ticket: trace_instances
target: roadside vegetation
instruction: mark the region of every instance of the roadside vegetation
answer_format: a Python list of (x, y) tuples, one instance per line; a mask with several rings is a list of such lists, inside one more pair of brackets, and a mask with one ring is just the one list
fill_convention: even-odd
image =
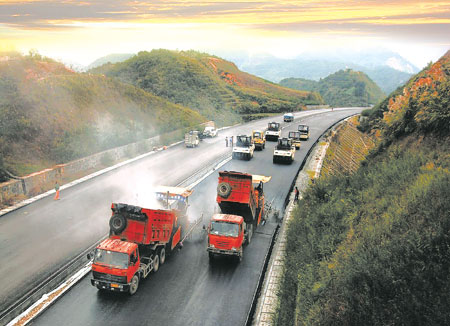
[(340, 70), (316, 82), (316, 81), (299, 78), (290, 78), (280, 81), (280, 85), (299, 90), (305, 90), (318, 93), (324, 100), (328, 104), (335, 107), (352, 106), (367, 106), (379, 103), (385, 96), (382, 90), (363, 72), (348, 69), (344, 70)]
[[(25, 56), (9, 53), (0, 64), (0, 170), (5, 170), (20, 176), (108, 149), (144, 139), (162, 133), (192, 127), (207, 120), (197, 112), (158, 97), (133, 86), (104, 76), (75, 73), (61, 64), (36, 54)], [(6, 174), (2, 171), (3, 181)]]
[(287, 235), (287, 252), (276, 320), (276, 325), (450, 325), (448, 305), (450, 298), (450, 200), (450, 149), (449, 143), (450, 115), (449, 110), (450, 78), (450, 52), (444, 57), (411, 79), (404, 88), (398, 90), (376, 107), (363, 113), (364, 123), (360, 129), (378, 138), (377, 144), (356, 172), (343, 176), (329, 176), (320, 178), (306, 192), (295, 211)]

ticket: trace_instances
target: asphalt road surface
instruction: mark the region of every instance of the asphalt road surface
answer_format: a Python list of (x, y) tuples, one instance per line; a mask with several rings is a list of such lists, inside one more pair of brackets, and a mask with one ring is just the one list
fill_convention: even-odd
[[(273, 232), (277, 222), (272, 218), (263, 226), (258, 228), (250, 244), (244, 250), (244, 259), (240, 264), (225, 258), (217, 258), (213, 264), (209, 264), (205, 239), (187, 240), (183, 249), (171, 255), (156, 273), (141, 282), (138, 292), (133, 297), (114, 293), (100, 293), (90, 283), (90, 275), (83, 279), (46, 311), (33, 321), (33, 325), (119, 325), (129, 324), (138, 325), (243, 325), (250, 308)], [(42, 200), (14, 214), (16, 219), (26, 219), (33, 216), (34, 226), (15, 229), (10, 232), (23, 232), (20, 237), (31, 236), (36, 233), (32, 240), (40, 243), (39, 248), (21, 245), (16, 241), (17, 247), (9, 246), (10, 251), (21, 250), (15, 254), (11, 251), (6, 259), (2, 252), (1, 259), (17, 261), (20, 257), (27, 266), (27, 258), (38, 257), (35, 261), (45, 260), (47, 263), (33, 264), (33, 268), (43, 270), (62, 261), (65, 257), (77, 254), (107, 232), (111, 200), (127, 202), (119, 199), (125, 188), (139, 190), (144, 188), (131, 182), (131, 188), (124, 187), (130, 180), (123, 176), (136, 175), (135, 182), (142, 182), (143, 176), (150, 173), (152, 184), (175, 184), (187, 176), (178, 170), (195, 170), (195, 162), (203, 163), (226, 150), (224, 136), (247, 132), (267, 124), (265, 120), (226, 130), (215, 139), (209, 139), (197, 149), (174, 148), (129, 167), (130, 171), (114, 173), (98, 178), (63, 192), (61, 201)], [(310, 140), (303, 142), (300, 150), (296, 152), (294, 164), (288, 165), (276, 165), (271, 162), (275, 142), (267, 142), (265, 151), (257, 152), (251, 161), (232, 160), (219, 170), (231, 170), (272, 176), (272, 180), (265, 185), (266, 200), (273, 201), (274, 206), (283, 213), (283, 204), (291, 183), (311, 145), (330, 125), (347, 116), (360, 112), (360, 109), (341, 109), (303, 117), (303, 113), (296, 114), (297, 119), (283, 130), (282, 134), (286, 136), (289, 130), (295, 130), (300, 121), (309, 125), (311, 130)], [(190, 199), (189, 215), (196, 217), (203, 213), (207, 220), (217, 208), (215, 201), (218, 173), (215, 172), (198, 185)], [(42, 233), (36, 230), (41, 230), (51, 238), (41, 243)], [(4, 273), (4, 262), (0, 268), (2, 275), (16, 275)], [(8, 233), (10, 239), (15, 238)]]
[[(224, 130), (216, 138), (204, 140), (198, 148), (188, 149), (181, 145), (151, 155), (146, 158), (72, 187), (61, 191), (61, 200), (53, 201), (52, 195), (0, 217), (0, 300), (0, 312), (14, 302), (50, 274), (93, 244), (109, 232), (108, 221), (111, 213), (110, 208), (111, 202), (120, 202), (140, 204), (153, 197), (150, 193), (150, 185), (176, 185), (190, 176), (201, 167), (213, 162), (227, 153), (231, 153), (231, 148), (225, 148), (225, 136), (249, 132), (253, 129), (264, 128), (274, 118), (268, 118)], [(313, 114), (319, 114), (325, 110), (297, 112), (295, 117), (302, 117)], [(276, 121), (281, 121), (282, 117), (277, 117)]]

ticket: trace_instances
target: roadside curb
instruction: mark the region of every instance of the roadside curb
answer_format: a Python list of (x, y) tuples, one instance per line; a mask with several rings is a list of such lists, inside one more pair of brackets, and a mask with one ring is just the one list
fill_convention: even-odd
[[(328, 137), (329, 132), (339, 126), (345, 121), (354, 116), (352, 115), (339, 121), (331, 127), (319, 138), (311, 149), (309, 154), (302, 165), (298, 174), (291, 186), (290, 192), (287, 198), (287, 204), (281, 225), (264, 278), (261, 294), (256, 305), (256, 310), (251, 325), (256, 326), (270, 326), (274, 325), (274, 319), (279, 302), (278, 293), (283, 274), (283, 270), (286, 248), (288, 224), (292, 217), (292, 213), (296, 206), (293, 189), (296, 185), (301, 193), (299, 197), (301, 200), (303, 191), (304, 192), (311, 181), (319, 176), (329, 143), (323, 140)], [(308, 173), (309, 171), (314, 172), (313, 179)]]
[[(167, 148), (162, 147), (140, 155), (133, 158), (116, 164), (110, 167), (100, 170), (61, 186), (60, 191), (71, 187), (94, 178), (96, 177), (117, 169), (123, 166), (137, 161), (157, 153), (184, 143), (184, 140), (165, 146)], [(53, 189), (28, 199), (26, 199), (4, 209), (0, 210), (0, 218), (5, 215), (11, 212), (28, 205), (34, 202), (52, 195), (56, 192)], [(219, 131), (227, 129), (241, 125), (239, 124), (234, 124), (236, 125), (228, 126), (217, 129)]]

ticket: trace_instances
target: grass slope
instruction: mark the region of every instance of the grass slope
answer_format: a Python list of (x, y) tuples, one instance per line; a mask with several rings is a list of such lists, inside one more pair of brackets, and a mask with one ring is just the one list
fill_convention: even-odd
[(7, 170), (20, 175), (48, 167), (56, 163), (62, 163), (103, 150), (153, 136), (158, 133), (196, 125), (206, 120), (197, 112), (155, 96), (131, 85), (103, 76), (88, 74), (79, 74), (52, 60), (36, 56), (23, 57), (17, 54), (2, 57), (0, 64), (0, 156)]
[(90, 71), (94, 73), (98, 73), (117, 78), (124, 82), (132, 84), (154, 94), (196, 110), (208, 118), (223, 124), (241, 120), (239, 114), (280, 112), (300, 110), (304, 104), (317, 104), (321, 102), (320, 97), (305, 91), (294, 91), (269, 82), (241, 71), (232, 63), (210, 55), (193, 51), (182, 52), (165, 50), (154, 50), (150, 52), (141, 52), (124, 62), (104, 65)]
[[(450, 299), (450, 257), (449, 253), (450, 243), (450, 154), (449, 137), (450, 121), (449, 104), (450, 84), (450, 52), (410, 80), (403, 90), (395, 93), (381, 105), (366, 114), (367, 120), (365, 130), (370, 130), (379, 140), (379, 144), (355, 173), (347, 176), (322, 178), (309, 188), (295, 211), (287, 236), (287, 255), (280, 295), (280, 302), (276, 321), (278, 325), (448, 325), (450, 321), (448, 306)], [(387, 109), (379, 116), (385, 104)]]
[(333, 106), (337, 106), (341, 107), (348, 106), (366, 106), (379, 103), (385, 96), (381, 90), (367, 75), (362, 72), (354, 71), (350, 69), (341, 70), (324, 78), (317, 82), (310, 80), (298, 78), (290, 78), (280, 81), (280, 85), (299, 90), (317, 91), (324, 98), (325, 102)]

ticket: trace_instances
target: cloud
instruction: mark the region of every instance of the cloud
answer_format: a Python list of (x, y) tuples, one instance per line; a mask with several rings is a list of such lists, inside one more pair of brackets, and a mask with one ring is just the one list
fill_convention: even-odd
[(364, 1), (350, 0), (336, 0), (332, 1), (312, 0), (295, 1), (291, 0), (271, 1), (267, 0), (249, 1), (217, 1), (153, 0), (149, 1), (107, 0), (83, 1), (68, 0), (62, 1), (0, 1), (0, 23), (19, 28), (47, 27), (52, 28), (78, 21), (101, 22), (136, 22), (159, 23), (190, 22), (215, 22), (256, 24), (304, 21), (330, 21), (383, 19), (388, 16), (397, 19), (416, 19), (420, 16), (424, 19), (449, 19), (450, 6), (448, 2), (431, 0), (422, 1), (414, 0), (404, 1), (382, 0), (368, 0)]

